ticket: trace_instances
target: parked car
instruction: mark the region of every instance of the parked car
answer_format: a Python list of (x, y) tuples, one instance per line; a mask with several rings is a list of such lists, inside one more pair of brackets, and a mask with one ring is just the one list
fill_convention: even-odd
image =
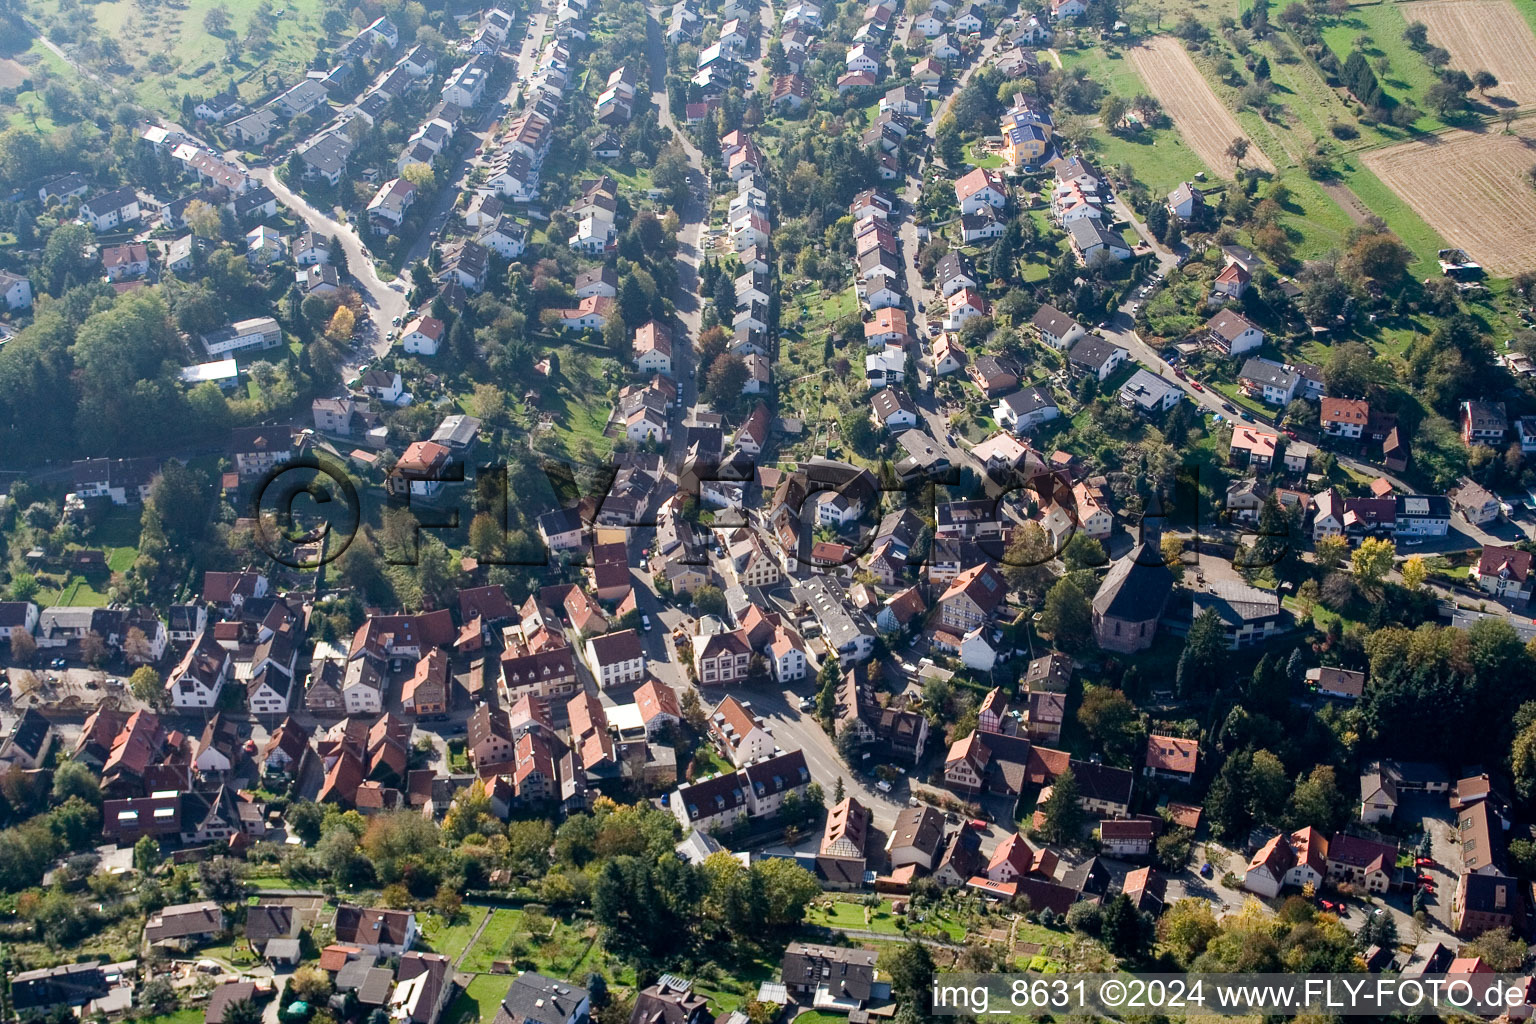
[(987, 822), (978, 818), (976, 819), (971, 819), (968, 823), (970, 827), (978, 831), (986, 831), (989, 827)]

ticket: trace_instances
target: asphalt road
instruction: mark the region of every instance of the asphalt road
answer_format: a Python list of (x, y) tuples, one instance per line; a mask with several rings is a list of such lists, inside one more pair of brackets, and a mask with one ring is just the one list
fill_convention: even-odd
[(373, 342), (375, 355), (383, 355), (389, 349), (394, 317), (404, 317), (409, 309), (404, 278), (386, 284), (378, 277), (371, 258), (365, 251), (365, 245), (353, 225), (340, 223), (332, 214), (324, 212), (313, 206), (302, 196), (289, 189), (269, 166), (253, 169), (250, 174), (269, 188), (278, 199), (304, 221), (311, 229), (334, 237), (340, 241), (345, 252), (352, 283), (357, 286), (373, 326)]

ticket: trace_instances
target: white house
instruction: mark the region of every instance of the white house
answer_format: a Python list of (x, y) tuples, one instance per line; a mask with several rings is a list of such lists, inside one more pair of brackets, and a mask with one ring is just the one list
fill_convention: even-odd
[(594, 637), (588, 640), (585, 648), (588, 665), (600, 687), (605, 689), (611, 686), (643, 682), (646, 671), (646, 655), (638, 633), (631, 629)]
[(0, 270), (0, 297), (8, 310), (30, 308), (33, 302), (32, 286), (28, 278), (8, 271)]
[(437, 354), (446, 331), (444, 322), (430, 316), (422, 316), (406, 325), (402, 339), (402, 345), (406, 352), (419, 355), (432, 356)]
[(975, 168), (956, 181), (955, 186), (956, 199), (962, 214), (976, 213), (984, 207), (1001, 210), (1007, 203), (1007, 188), (1001, 176), (989, 169)]
[(229, 652), (216, 643), (211, 633), (205, 630), (166, 678), (165, 689), (173, 706), (182, 709), (209, 708), (216, 706), (220, 694), (229, 677), (231, 661)]
[(1088, 333), (1086, 327), (1072, 317), (1049, 304), (1043, 304), (1037, 311), (1032, 320), (1032, 325), (1035, 329), (1041, 341), (1058, 350), (1066, 350)]
[(124, 188), (112, 191), (83, 202), (79, 208), (79, 221), (90, 226), (97, 232), (109, 231), (123, 224), (138, 221), (142, 215), (137, 194), (131, 189)]
[(1056, 419), (1060, 413), (1057, 405), (1048, 392), (1038, 387), (1030, 386), (1001, 398), (993, 410), (995, 420), (1002, 426), (1009, 428), (1016, 434), (1022, 434), (1045, 422)]
[(1210, 340), (1220, 349), (1230, 355), (1237, 355), (1259, 347), (1263, 342), (1265, 333), (1235, 310), (1223, 309), (1207, 322)]

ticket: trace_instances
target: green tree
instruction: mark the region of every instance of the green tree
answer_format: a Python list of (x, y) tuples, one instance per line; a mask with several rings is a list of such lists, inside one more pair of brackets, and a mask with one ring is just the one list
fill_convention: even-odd
[(1223, 621), (1215, 608), (1207, 608), (1196, 616), (1190, 627), (1176, 670), (1175, 682), (1180, 694), (1187, 695), (1212, 692), (1224, 681), (1227, 656), (1227, 643)]
[(1055, 557), (1054, 544), (1038, 522), (1030, 521), (1014, 531), (1004, 553), (1002, 571), (1005, 580), (1011, 588), (1032, 600), (1039, 598), (1055, 579), (1049, 564)]
[(133, 697), (142, 703), (151, 707), (158, 706), (163, 694), (162, 681), (158, 672), (147, 664), (135, 670), (129, 679), (128, 688)]
[(695, 589), (692, 595), (694, 610), (700, 615), (708, 615), (723, 616), (728, 612), (728, 605), (725, 597), (720, 588), (710, 584), (704, 584)]
[(1043, 819), (1039, 832), (1050, 842), (1060, 844), (1074, 844), (1080, 841), (1084, 814), (1079, 802), (1080, 790), (1074, 774), (1070, 768), (1058, 775), (1052, 784), (1050, 794), (1041, 806)]
[(1364, 587), (1376, 588), (1392, 567), (1395, 554), (1395, 547), (1391, 541), (1378, 538), (1366, 538), (1354, 552), (1351, 558), (1351, 563), (1356, 581)]
[(134, 845), (133, 861), (135, 870), (145, 875), (153, 873), (161, 862), (162, 858), (159, 843), (152, 836), (144, 835)]
[(1127, 757), (1136, 750), (1138, 741), (1143, 735), (1139, 714), (1129, 699), (1120, 691), (1107, 686), (1093, 686), (1085, 690), (1077, 713), (1078, 721), (1100, 749), (1116, 760)]
[(1298, 780), (1290, 798), (1289, 823), (1293, 830), (1309, 826), (1315, 827), (1329, 835), (1343, 824), (1348, 810), (1346, 799), (1339, 789), (1333, 767), (1328, 765), (1318, 765), (1305, 778)]
[(1080, 653), (1092, 644), (1092, 609), (1089, 600), (1070, 577), (1063, 577), (1055, 583), (1047, 593), (1039, 624), (1041, 633), (1051, 638), (1058, 647), (1069, 653)]
[(1099, 541), (1081, 533), (1075, 533), (1063, 548), (1061, 557), (1068, 571), (1103, 567), (1107, 562), (1103, 546)]
[(921, 1008), (927, 1008), (936, 968), (932, 955), (926, 946), (916, 941), (909, 941), (882, 957), (884, 967), (890, 979), (892, 994), (900, 997), (902, 1001), (911, 1001)]
[(787, 927), (800, 924), (811, 901), (821, 894), (820, 885), (812, 874), (789, 859), (770, 858), (754, 863), (750, 869), (754, 889), (761, 889), (763, 914), (760, 920), (772, 927)]
[(261, 1024), (262, 1018), (262, 1012), (251, 999), (240, 999), (225, 1005), (223, 1012), (223, 1018), (224, 1024)]

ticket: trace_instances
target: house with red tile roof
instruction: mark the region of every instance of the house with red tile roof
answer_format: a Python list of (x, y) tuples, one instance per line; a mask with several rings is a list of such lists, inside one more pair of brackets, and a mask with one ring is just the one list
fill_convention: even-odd
[(1147, 738), (1143, 775), (1155, 778), (1159, 777), (1184, 782), (1192, 781), (1198, 762), (1198, 740), (1158, 735), (1153, 734)]

